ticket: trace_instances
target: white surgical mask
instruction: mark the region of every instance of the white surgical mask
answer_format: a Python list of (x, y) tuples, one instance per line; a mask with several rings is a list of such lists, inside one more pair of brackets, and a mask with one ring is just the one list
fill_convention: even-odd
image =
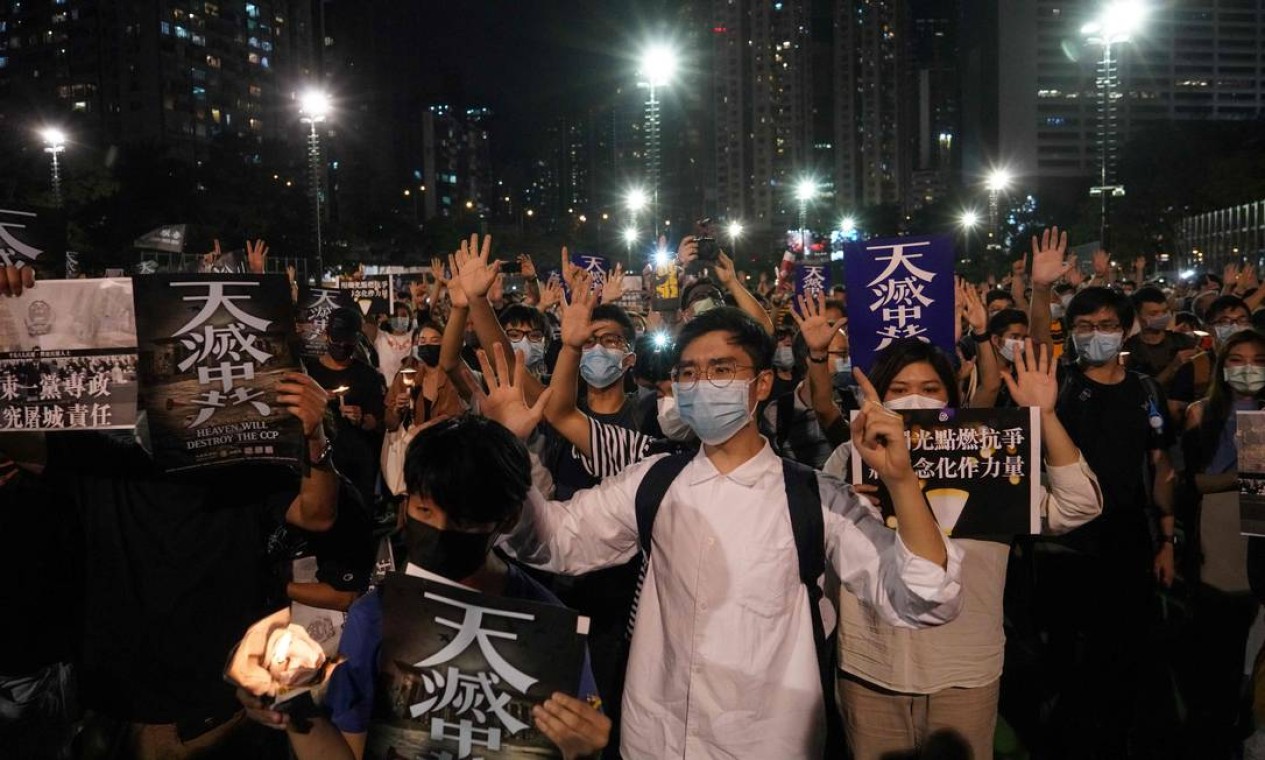
[(884, 407), (892, 411), (909, 410), (918, 410), (941, 409), (946, 407), (946, 402), (918, 394), (911, 394), (888, 401), (883, 402)]
[(1005, 339), (999, 351), (1000, 355), (1008, 362), (1013, 364), (1015, 361), (1016, 352), (1022, 353), (1024, 349), (1024, 341), (1016, 339)]
[(1253, 395), (1265, 387), (1265, 367), (1249, 365), (1224, 368), (1224, 380), (1236, 391), (1245, 395)]
[(1080, 358), (1090, 365), (1098, 366), (1107, 364), (1118, 356), (1123, 342), (1123, 333), (1094, 331), (1090, 335), (1084, 336), (1073, 334), (1073, 343)]
[(774, 367), (781, 370), (788, 370), (792, 368), (794, 364), (794, 360), (792, 347), (783, 345), (779, 345), (775, 350), (772, 362)]
[(1238, 324), (1220, 324), (1214, 325), (1214, 332), (1219, 343), (1223, 343), (1236, 333), (1248, 328)]
[(664, 396), (657, 399), (657, 419), (660, 429), (667, 438), (674, 441), (687, 441), (694, 437), (692, 429), (681, 417), (675, 397), (671, 396)]

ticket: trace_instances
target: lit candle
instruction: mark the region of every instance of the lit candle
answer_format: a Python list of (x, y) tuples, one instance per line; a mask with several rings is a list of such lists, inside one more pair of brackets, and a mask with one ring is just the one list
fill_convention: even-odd
[(292, 633), (287, 629), (279, 638), (274, 649), (273, 662), (275, 665), (283, 667), (287, 662), (290, 647), (293, 637)]

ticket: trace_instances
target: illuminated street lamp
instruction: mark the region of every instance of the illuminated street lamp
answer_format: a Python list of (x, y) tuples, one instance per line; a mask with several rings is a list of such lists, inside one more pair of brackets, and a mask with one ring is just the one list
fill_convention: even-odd
[(794, 193), (799, 205), (799, 228), (801, 245), (805, 258), (808, 254), (809, 248), (806, 238), (806, 216), (808, 204), (816, 198), (818, 191), (817, 181), (807, 176), (796, 183)]
[(629, 227), (623, 229), (622, 236), (626, 245), (627, 251), (628, 271), (632, 271), (633, 267), (631, 251), (632, 247), (637, 241), (638, 237), (638, 233), (635, 227)]
[(333, 107), (328, 94), (318, 89), (309, 89), (300, 96), (299, 103), (301, 121), (309, 125), (308, 148), (310, 183), (314, 206), (314, 229), (315, 235), (317, 280), (318, 286), (323, 279), (323, 252), (321, 228), (321, 169), (322, 165), (317, 124), (326, 120)]
[(670, 84), (677, 71), (679, 60), (675, 50), (660, 42), (646, 48), (640, 58), (638, 87), (648, 88), (649, 97), (646, 102), (644, 123), (646, 168), (650, 189), (650, 201), (654, 237), (658, 237), (660, 212), (659, 199), (659, 187), (661, 171), (661, 118), (658, 91)]
[(987, 234), (989, 240), (988, 249), (1000, 249), (1000, 219), (999, 208), (1000, 194), (1010, 187), (1012, 180), (1012, 176), (1009, 171), (1004, 168), (996, 168), (991, 171), (986, 179), (985, 186), (988, 191), (989, 207), (989, 227)]
[(62, 130), (53, 127), (49, 127), (42, 130), (40, 134), (45, 144), (44, 151), (51, 155), (51, 182), (55, 205), (60, 208), (63, 204), (60, 171), (59, 154), (65, 150), (66, 136)]
[(963, 211), (960, 216), (958, 222), (963, 234), (964, 242), (964, 246), (968, 256), (970, 252), (970, 237), (973, 230), (980, 222), (979, 214), (975, 210), (969, 209)]
[(731, 253), (735, 262), (737, 259), (736, 242), (738, 238), (742, 236), (744, 228), (741, 222), (734, 220), (727, 224), (726, 231), (730, 239)]
[(1148, 13), (1146, 4), (1137, 0), (1113, 0), (1104, 6), (1098, 18), (1082, 26), (1081, 32), (1089, 44), (1102, 46), (1103, 52), (1099, 62), (1096, 83), (1100, 101), (1098, 111), (1099, 185), (1090, 188), (1090, 195), (1100, 197), (1100, 243), (1104, 250), (1110, 251), (1110, 198), (1125, 196), (1125, 186), (1115, 183), (1114, 173), (1117, 150), (1117, 139), (1118, 61), (1113, 56), (1113, 46), (1129, 41), (1141, 27)]

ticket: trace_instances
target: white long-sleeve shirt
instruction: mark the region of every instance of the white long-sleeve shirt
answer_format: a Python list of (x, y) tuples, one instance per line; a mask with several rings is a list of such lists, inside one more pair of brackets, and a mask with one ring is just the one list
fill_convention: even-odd
[[(767, 443), (758, 455), (724, 476), (701, 451), (674, 481), (663, 500), (654, 526), (649, 566), (636, 620), (623, 703), (623, 756), (630, 758), (820, 758), (824, 733), (824, 708), (807, 593), (800, 581), (781, 463)], [(905, 626), (937, 625), (953, 618), (959, 609), (961, 551), (949, 545), (947, 570), (910, 552), (842, 481), (819, 474), (827, 560), (847, 588), (877, 609), (891, 624)], [(578, 574), (627, 562), (639, 551), (634, 495), (655, 457), (640, 462), (565, 502), (546, 502), (534, 488), (506, 548), (531, 565), (566, 574)]]

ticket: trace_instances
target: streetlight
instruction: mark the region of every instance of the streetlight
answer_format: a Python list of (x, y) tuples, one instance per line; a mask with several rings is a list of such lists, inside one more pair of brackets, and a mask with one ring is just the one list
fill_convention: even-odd
[(318, 286), (323, 280), (323, 251), (321, 231), (321, 157), (317, 124), (326, 120), (332, 107), (328, 94), (319, 89), (309, 89), (300, 96), (299, 102), (301, 121), (310, 127), (308, 138), (308, 150), (310, 181), (314, 204), (314, 228), (315, 232), (317, 281)]
[(999, 206), (1000, 194), (1009, 188), (1012, 180), (1012, 176), (1009, 171), (1000, 167), (992, 170), (986, 178), (985, 186), (989, 194), (989, 228), (987, 233), (989, 240), (988, 249), (1001, 249), (1000, 236), (1000, 223)]
[(51, 182), (55, 205), (59, 208), (63, 206), (59, 160), (58, 155), (65, 150), (66, 136), (62, 130), (53, 127), (49, 127), (42, 130), (40, 134), (45, 144), (44, 151), (51, 155)]
[(972, 231), (979, 223), (979, 214), (973, 210), (969, 209), (963, 211), (959, 218), (959, 225), (962, 230), (964, 238), (964, 247), (968, 256), (970, 252), (969, 245), (970, 235)]
[(816, 197), (818, 190), (816, 179), (806, 177), (797, 182), (795, 189), (795, 197), (799, 204), (799, 224), (800, 240), (804, 256), (808, 256), (809, 249), (806, 237), (806, 221), (807, 205)]
[(735, 262), (737, 261), (736, 240), (744, 233), (744, 228), (740, 221), (734, 220), (727, 225), (726, 231), (730, 239), (731, 247), (731, 253)]
[(1110, 250), (1110, 198), (1125, 196), (1125, 187), (1114, 182), (1116, 151), (1118, 63), (1112, 52), (1113, 45), (1127, 42), (1140, 27), (1148, 12), (1144, 3), (1137, 0), (1114, 0), (1104, 6), (1098, 18), (1082, 26), (1081, 31), (1088, 43), (1102, 46), (1103, 53), (1098, 65), (1096, 80), (1100, 101), (1098, 112), (1100, 184), (1090, 189), (1091, 196), (1100, 197), (1100, 242), (1104, 250)]
[(653, 219), (653, 234), (657, 238), (659, 231), (659, 186), (661, 167), (661, 132), (660, 105), (657, 95), (658, 90), (670, 84), (678, 66), (678, 57), (675, 51), (662, 43), (649, 46), (641, 55), (638, 86), (647, 88), (650, 94), (645, 107), (644, 131), (646, 142), (646, 166), (650, 189), (651, 212)]
[(638, 233), (635, 227), (629, 227), (623, 229), (622, 236), (626, 245), (627, 251), (628, 271), (633, 271), (633, 265), (631, 253), (631, 248), (636, 242), (638, 237)]

